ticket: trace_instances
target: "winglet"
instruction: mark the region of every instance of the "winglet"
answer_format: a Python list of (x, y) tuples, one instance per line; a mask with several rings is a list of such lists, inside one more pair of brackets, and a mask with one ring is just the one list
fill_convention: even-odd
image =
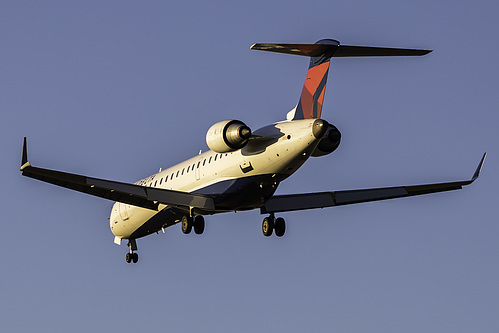
[(471, 182), (475, 181), (478, 177), (483, 166), (487, 153), (485, 152), (474, 174), (471, 180)]
[(22, 157), (21, 166), (20, 170), (22, 171), (27, 167), (31, 166), (28, 160), (27, 153), (27, 139), (28, 138), (24, 137), (22, 153)]

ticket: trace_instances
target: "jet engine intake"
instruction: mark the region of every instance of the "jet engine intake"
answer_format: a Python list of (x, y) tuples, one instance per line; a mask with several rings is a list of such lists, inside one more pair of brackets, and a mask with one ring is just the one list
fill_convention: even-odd
[(315, 149), (310, 156), (317, 157), (327, 155), (331, 153), (337, 149), (340, 143), (341, 139), (341, 134), (337, 128), (333, 125), (327, 123), (328, 128), (319, 142), (319, 143)]
[(211, 126), (206, 135), (206, 141), (209, 148), (215, 152), (220, 153), (225, 153), (238, 150), (246, 146), (252, 133), (249, 127), (245, 125), (242, 121), (234, 120), (226, 120), (217, 123)]

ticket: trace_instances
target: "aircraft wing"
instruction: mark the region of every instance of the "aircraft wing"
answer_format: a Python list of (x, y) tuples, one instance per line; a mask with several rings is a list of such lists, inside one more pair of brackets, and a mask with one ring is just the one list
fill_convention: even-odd
[(27, 142), (25, 137), (24, 140), (21, 167), (22, 175), (59, 186), (107, 199), (145, 208), (157, 211), (159, 203), (180, 207), (193, 207), (208, 210), (215, 210), (214, 200), (209, 196), (184, 192), (141, 186), (132, 184), (100, 179), (58, 171), (35, 167), (30, 164), (27, 157)]
[(459, 189), (474, 182), (478, 177), (486, 156), (485, 152), (471, 180), (451, 182), (420, 185), (402, 186), (378, 188), (324, 192), (287, 195), (279, 195), (269, 198), (261, 209), (261, 214), (311, 209), (345, 205), (374, 201), (428, 194)]

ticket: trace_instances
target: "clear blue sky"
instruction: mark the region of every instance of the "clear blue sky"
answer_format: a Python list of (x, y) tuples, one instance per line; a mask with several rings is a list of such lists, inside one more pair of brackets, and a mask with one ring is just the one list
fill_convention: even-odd
[[(1, 218), (0, 331), (5, 332), (148, 332), (152, 331), (187, 332), (499, 332), (499, 315), (498, 129), (498, 1), (248, 1), (124, 1), (1, 1), (0, 6), (0, 80)], [(469, 179), (485, 150), (489, 154), (479, 181), (464, 190), (415, 198), (284, 214), (289, 229), (283, 239), (262, 237), (259, 211), (208, 217), (204, 236), (183, 235), (177, 226), (138, 241), (140, 260), (138, 265), (125, 264), (126, 246), (115, 246), (107, 221), (112, 203), (19, 176), (22, 137), (28, 136), (31, 163), (39, 166), (122, 181), (135, 181), (207, 149), (204, 139), (209, 126), (224, 119), (241, 119), (254, 129), (282, 119), (298, 100), (308, 63), (307, 58), (250, 51), (254, 42), (312, 43), (323, 38), (334, 38), (345, 44), (425, 48), (435, 51), (422, 58), (336, 59), (331, 67), (322, 116), (340, 129), (344, 137), (339, 150), (328, 156), (311, 160), (277, 190), (280, 194), (414, 184)]]

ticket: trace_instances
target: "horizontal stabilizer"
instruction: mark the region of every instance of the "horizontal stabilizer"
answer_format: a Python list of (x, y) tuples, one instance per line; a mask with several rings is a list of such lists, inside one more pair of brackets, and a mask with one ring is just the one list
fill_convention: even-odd
[(415, 49), (393, 48), (340, 45), (339, 41), (328, 40), (336, 43), (328, 44), (281, 44), (259, 43), (252, 45), (250, 49), (257, 50), (289, 54), (313, 57), (319, 57), (332, 51), (333, 51), (332, 57), (365, 57), (388, 56), (420, 56), (425, 55), (431, 52), (431, 50)]
[(326, 53), (328, 49), (332, 48), (336, 48), (339, 46), (339, 42), (335, 41), (333, 42), (337, 42), (332, 45), (320, 44), (281, 44), (261, 43), (257, 43), (249, 47), (254, 50), (259, 50), (264, 51), (281, 53), (313, 57), (321, 56), (322, 54)]
[(425, 55), (431, 52), (433, 50), (414, 49), (392, 48), (373, 47), (359, 46), (351, 46), (341, 45), (332, 57), (357, 57), (396, 56), (420, 56)]

